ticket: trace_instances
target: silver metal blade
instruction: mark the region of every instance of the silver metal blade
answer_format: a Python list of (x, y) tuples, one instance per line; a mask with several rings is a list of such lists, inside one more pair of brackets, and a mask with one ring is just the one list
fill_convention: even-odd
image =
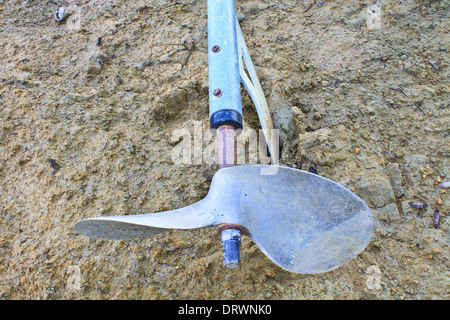
[(214, 214), (214, 203), (210, 202), (211, 196), (186, 207), (170, 211), (148, 214), (134, 215), (100, 217), (85, 219), (80, 221), (75, 224), (74, 229), (81, 234), (91, 237), (98, 238), (116, 240), (152, 236), (158, 233), (174, 229), (188, 229), (199, 228), (219, 224), (219, 216)]
[(116, 239), (149, 236), (170, 229), (190, 229), (226, 223), (239, 224), (247, 230), (250, 237), (271, 260), (285, 270), (298, 273), (317, 273), (333, 270), (357, 255), (368, 245), (373, 233), (373, 216), (364, 202), (346, 188), (330, 180), (311, 173), (291, 168), (259, 165), (242, 165), (219, 170), (214, 176), (208, 195), (202, 200), (190, 206), (171, 211), (143, 215), (93, 218), (80, 221), (75, 226), (76, 231), (89, 236)]
[(238, 223), (247, 229), (251, 238), (266, 255), (276, 264), (289, 271), (299, 273), (317, 273), (329, 271), (338, 267), (360, 253), (370, 241), (373, 233), (373, 217), (367, 205), (353, 193), (344, 187), (330, 180), (308, 172), (280, 166), (277, 173), (273, 175), (261, 175), (261, 166), (237, 166), (227, 179), (242, 179), (242, 187), (240, 197), (240, 219)]

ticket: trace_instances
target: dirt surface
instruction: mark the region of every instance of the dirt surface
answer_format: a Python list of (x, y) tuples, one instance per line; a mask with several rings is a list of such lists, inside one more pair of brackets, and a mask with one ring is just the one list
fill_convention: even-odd
[[(375, 219), (375, 232), (372, 242), (360, 255), (331, 272), (313, 275), (292, 274), (274, 265), (249, 238), (242, 238), (242, 266), (234, 271), (223, 269), (219, 236), (214, 227), (185, 231), (174, 231), (141, 240), (115, 241), (89, 239), (74, 232), (73, 225), (81, 219), (98, 216), (148, 213), (174, 209), (199, 201), (206, 195), (217, 166), (205, 164), (177, 165), (172, 161), (173, 131), (200, 122), (204, 131), (208, 131), (207, 1), (182, 0), (176, 1), (16, 1), (0, 0), (0, 299), (449, 299), (449, 192), (435, 185), (449, 180), (449, 1), (387, 0), (376, 3), (368, 1), (280, 1), (248, 0), (235, 2), (239, 21), (276, 125), (281, 131), (281, 164), (306, 170), (313, 165), (319, 174), (347, 187), (369, 204)], [(251, 98), (243, 91), (244, 127), (258, 129), (259, 123)], [(55, 21), (54, 12), (64, 5), (72, 14), (62, 22)], [(420, 212), (407, 203), (414, 201), (428, 203), (427, 209)], [(433, 212), (440, 210), (440, 225), (433, 227)]]

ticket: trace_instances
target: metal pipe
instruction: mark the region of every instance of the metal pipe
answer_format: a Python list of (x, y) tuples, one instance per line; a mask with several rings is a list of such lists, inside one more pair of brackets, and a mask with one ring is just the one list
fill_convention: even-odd
[[(242, 109), (239, 66), (235, 6), (234, 0), (208, 0), (208, 56), (209, 78), (209, 97), (210, 127), (217, 130), (217, 140), (219, 169), (237, 165), (237, 148), (236, 129), (242, 128)], [(240, 229), (236, 225), (224, 224), (218, 230), (221, 234), (223, 253), (223, 263), (226, 268), (237, 268), (240, 264)]]
[[(230, 270), (240, 266), (240, 254), (241, 232), (238, 226), (231, 224), (222, 224), (218, 229), (221, 235), (222, 248), (223, 254), (223, 265)], [(237, 136), (235, 127), (231, 125), (222, 125), (217, 130), (217, 149), (219, 169), (220, 169), (237, 165)]]
[(242, 128), (242, 108), (240, 78), (238, 57), (237, 36), (235, 8), (234, 0), (208, 0), (208, 57), (209, 79), (209, 104), (210, 122), (211, 128), (217, 129), (221, 125), (228, 124), (232, 125), (236, 128)]
[(217, 144), (218, 164), (220, 169), (237, 165), (237, 141), (236, 130), (234, 126), (230, 125), (221, 125), (217, 130)]

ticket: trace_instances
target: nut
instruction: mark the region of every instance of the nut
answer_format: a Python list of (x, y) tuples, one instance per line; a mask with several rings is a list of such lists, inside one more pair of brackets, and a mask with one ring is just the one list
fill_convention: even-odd
[(219, 97), (223, 94), (223, 91), (220, 89), (218, 88), (214, 90), (213, 93), (214, 96)]

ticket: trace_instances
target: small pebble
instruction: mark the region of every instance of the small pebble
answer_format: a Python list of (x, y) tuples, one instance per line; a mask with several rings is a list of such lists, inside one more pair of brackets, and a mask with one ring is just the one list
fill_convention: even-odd
[(432, 60), (429, 60), (429, 61), (432, 66), (434, 70), (438, 70), (438, 67), (436, 61)]
[(276, 277), (274, 276), (276, 275), (274, 271), (267, 269), (265, 271), (266, 276), (270, 278)]
[(438, 187), (446, 189), (450, 188), (450, 182), (445, 182), (438, 185), (440, 186)]
[(61, 8), (57, 11), (55, 13), (55, 19), (60, 22), (64, 20), (67, 16), (67, 10), (63, 7)]
[(129, 153), (131, 154), (132, 153), (135, 151), (135, 147), (133, 143), (129, 142), (130, 143), (125, 143), (123, 144), (123, 148)]
[(409, 202), (409, 205), (414, 208), (419, 208), (421, 209), (426, 208), (429, 206), (425, 203), (413, 202)]
[(433, 224), (436, 229), (439, 227), (440, 217), (439, 210), (435, 210), (433, 218)]
[(355, 150), (355, 154), (359, 154), (361, 149), (358, 147), (356, 147)]

